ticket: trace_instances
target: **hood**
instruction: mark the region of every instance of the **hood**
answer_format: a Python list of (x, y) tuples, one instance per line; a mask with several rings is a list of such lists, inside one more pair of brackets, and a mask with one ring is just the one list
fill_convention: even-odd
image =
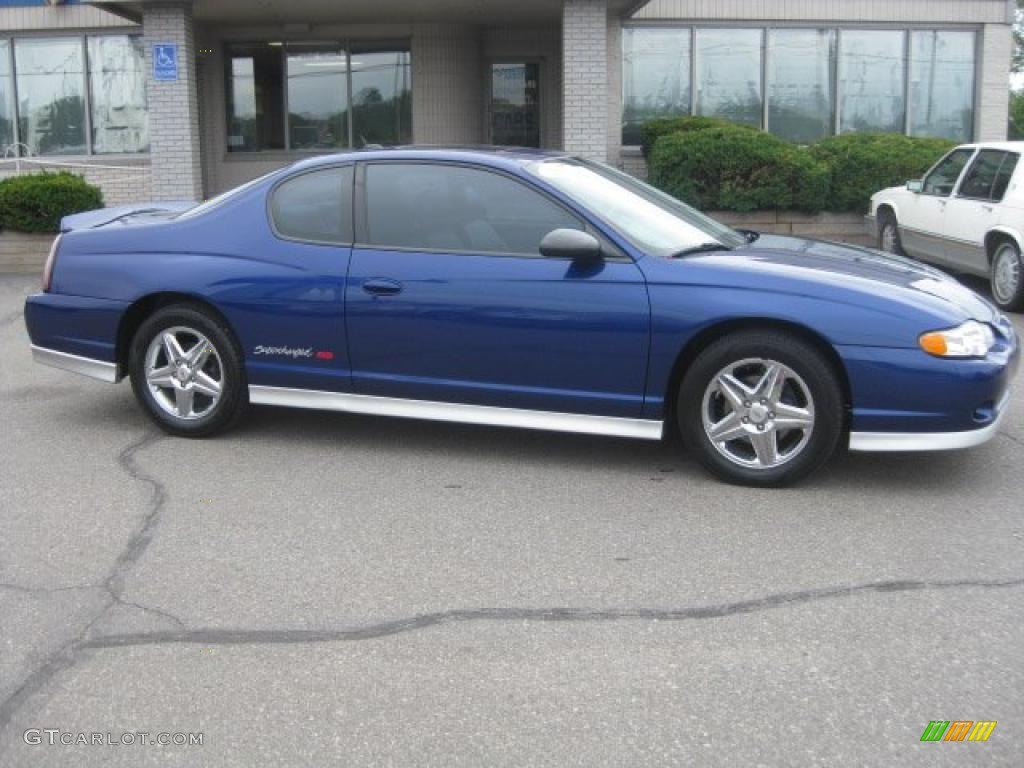
[(170, 215), (177, 214), (194, 207), (197, 203), (193, 201), (166, 201), (160, 202), (141, 203), (111, 207), (69, 215), (62, 218), (60, 224), (61, 234), (75, 230), (100, 227), (117, 222), (125, 224), (151, 222), (155, 220), (164, 220)]
[(816, 282), (826, 281), (874, 295), (894, 297), (897, 293), (908, 299), (915, 296), (934, 309), (944, 308), (955, 316), (992, 323), (999, 321), (999, 314), (993, 305), (953, 278), (937, 269), (912, 260), (865, 247), (793, 237), (764, 234), (755, 241), (729, 253), (743, 255), (773, 271), (802, 273), (814, 277)]

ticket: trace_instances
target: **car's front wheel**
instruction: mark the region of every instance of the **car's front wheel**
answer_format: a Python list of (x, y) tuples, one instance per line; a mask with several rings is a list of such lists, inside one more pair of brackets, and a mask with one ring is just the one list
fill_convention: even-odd
[(879, 250), (896, 255), (904, 255), (900, 237), (898, 224), (896, 216), (886, 210), (879, 215), (878, 246)]
[(710, 472), (727, 481), (745, 485), (767, 487), (788, 485), (806, 476), (826, 462), (838, 447), (843, 428), (843, 399), (841, 386), (833, 366), (814, 346), (793, 335), (774, 330), (741, 332), (724, 337), (711, 344), (696, 358), (684, 378), (678, 394), (677, 415), (684, 442)]
[(991, 291), (996, 304), (1002, 309), (1008, 311), (1019, 311), (1024, 308), (1024, 266), (1019, 248), (1012, 242), (1007, 240), (1000, 243), (993, 253), (991, 269)]
[(203, 437), (222, 431), (233, 424), (247, 405), (247, 386), (241, 352), (229, 329), (205, 309), (192, 305), (174, 305), (159, 310), (141, 324), (133, 339), (129, 355), (129, 370), (133, 389), (137, 399), (153, 420), (167, 432), (178, 436)]

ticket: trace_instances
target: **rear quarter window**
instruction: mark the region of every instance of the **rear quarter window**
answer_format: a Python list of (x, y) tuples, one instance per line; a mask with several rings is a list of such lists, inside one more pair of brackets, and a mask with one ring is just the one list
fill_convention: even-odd
[(315, 243), (336, 244), (351, 244), (353, 239), (352, 216), (352, 190), (354, 174), (354, 167), (350, 165), (302, 173), (289, 178), (279, 184), (271, 193), (270, 214), (276, 233), (283, 238)]

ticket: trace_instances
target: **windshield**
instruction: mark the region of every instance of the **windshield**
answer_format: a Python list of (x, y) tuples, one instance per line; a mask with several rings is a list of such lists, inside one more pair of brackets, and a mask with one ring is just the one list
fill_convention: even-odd
[(218, 206), (258, 184), (269, 177), (279, 173), (281, 169), (277, 169), (227, 191), (217, 196), (195, 206), (179, 214), (176, 218), (181, 219), (185, 219), (202, 214)]
[(529, 172), (558, 189), (605, 221), (638, 248), (653, 255), (668, 256), (712, 243), (732, 249), (748, 241), (744, 235), (710, 218), (670, 196), (622, 172), (601, 164), (573, 158), (557, 158), (534, 163), (526, 167)]

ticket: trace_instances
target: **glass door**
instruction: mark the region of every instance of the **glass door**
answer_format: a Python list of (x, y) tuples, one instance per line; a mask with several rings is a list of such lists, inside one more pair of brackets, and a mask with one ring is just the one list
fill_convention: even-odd
[(506, 146), (540, 147), (540, 64), (536, 62), (504, 62), (491, 64), (490, 111), (490, 142), (495, 145)]

